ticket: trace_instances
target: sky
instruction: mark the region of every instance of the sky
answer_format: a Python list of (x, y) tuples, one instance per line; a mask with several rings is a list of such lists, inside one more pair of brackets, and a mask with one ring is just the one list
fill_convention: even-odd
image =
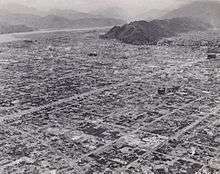
[[(66, 8), (81, 11), (87, 12), (110, 7), (118, 7), (122, 8), (129, 14), (133, 15), (140, 14), (147, 11), (151, 9), (162, 9), (175, 8), (184, 3), (189, 2), (194, 0), (0, 0), (0, 3), (18, 3), (32, 7), (33, 7), (46, 10), (47, 9), (59, 8), (66, 9)], [(209, 0), (204, 0), (207, 1)]]

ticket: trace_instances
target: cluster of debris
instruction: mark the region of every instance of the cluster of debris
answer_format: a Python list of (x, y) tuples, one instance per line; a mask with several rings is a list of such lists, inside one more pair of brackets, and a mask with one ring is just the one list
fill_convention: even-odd
[(89, 53), (88, 56), (91, 57), (97, 57), (99, 55), (96, 53)]
[(207, 54), (207, 58), (210, 59), (215, 59), (220, 58), (220, 47), (216, 47), (214, 48), (208, 49)]
[(173, 87), (165, 88), (167, 87), (162, 87), (158, 88), (158, 94), (161, 95), (165, 95), (167, 93), (175, 93), (179, 91), (181, 87), (182, 86), (171, 86)]

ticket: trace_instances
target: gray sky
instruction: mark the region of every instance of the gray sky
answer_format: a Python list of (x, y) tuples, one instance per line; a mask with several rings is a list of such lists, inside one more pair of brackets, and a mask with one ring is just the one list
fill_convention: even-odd
[(67, 8), (76, 10), (81, 11), (90, 11), (95, 10), (100, 8), (115, 7), (120, 7), (122, 8), (132, 15), (139, 14), (145, 11), (152, 9), (153, 9), (174, 8), (181, 4), (185, 3), (189, 1), (194, 1), (192, 0), (0, 0), (1, 3), (18, 3), (42, 9), (63, 8)]

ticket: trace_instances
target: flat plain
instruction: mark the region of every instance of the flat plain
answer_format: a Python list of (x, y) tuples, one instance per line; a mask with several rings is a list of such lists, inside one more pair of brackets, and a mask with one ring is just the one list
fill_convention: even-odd
[[(26, 35), (26, 39), (0, 44), (0, 174), (102, 174), (205, 174), (220, 174), (220, 60), (207, 60), (207, 44), (220, 44), (220, 32), (216, 31), (181, 35), (174, 39), (173, 45), (164, 44), (139, 46), (124, 44), (114, 40), (103, 40), (98, 37), (104, 30), (93, 30), (89, 31), (72, 31), (48, 33), (42, 33)], [(178, 86), (176, 91), (169, 90), (163, 94), (158, 93), (159, 88), (171, 89)], [(200, 40), (203, 45), (199, 44)]]

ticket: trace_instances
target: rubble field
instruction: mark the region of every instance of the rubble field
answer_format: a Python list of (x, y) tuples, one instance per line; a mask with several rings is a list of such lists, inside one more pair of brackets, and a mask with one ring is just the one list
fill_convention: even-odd
[[(0, 174), (7, 174), (220, 174), (220, 60), (207, 60), (206, 46), (182, 45), (163, 45), (137, 46), (124, 44), (114, 40), (103, 40), (98, 37), (104, 31), (98, 30), (84, 31), (45, 33), (27, 35), (25, 40), (21, 40), (0, 44)], [(202, 39), (208, 38), (208, 33), (203, 33)], [(188, 35), (182, 35), (181, 43), (185, 36), (189, 43)], [(198, 42), (199, 36), (195, 36)]]

